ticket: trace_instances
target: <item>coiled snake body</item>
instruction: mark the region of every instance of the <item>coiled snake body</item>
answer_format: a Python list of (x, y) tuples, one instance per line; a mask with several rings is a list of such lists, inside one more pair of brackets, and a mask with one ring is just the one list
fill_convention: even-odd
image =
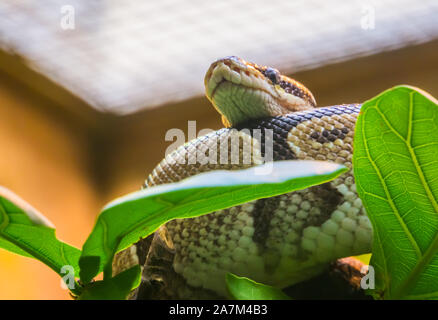
[[(131, 296), (139, 298), (214, 298), (226, 296), (225, 273), (230, 272), (282, 288), (314, 276), (323, 271), (329, 262), (338, 258), (370, 252), (372, 233), (371, 225), (356, 191), (352, 170), (331, 182), (272, 198), (262, 199), (196, 218), (170, 221), (151, 236), (119, 253), (114, 260), (113, 269), (117, 273), (137, 263), (144, 266), (141, 286)], [(256, 65), (236, 57), (227, 57), (213, 62), (205, 77), (206, 95), (221, 114), (225, 128), (191, 141), (167, 156), (154, 170), (145, 183), (146, 187), (177, 181), (198, 173), (218, 169), (236, 170), (270, 161), (297, 159), (332, 161), (352, 167), (352, 151), (354, 128), (360, 105), (342, 105), (318, 108), (312, 94), (303, 85), (271, 68)]]

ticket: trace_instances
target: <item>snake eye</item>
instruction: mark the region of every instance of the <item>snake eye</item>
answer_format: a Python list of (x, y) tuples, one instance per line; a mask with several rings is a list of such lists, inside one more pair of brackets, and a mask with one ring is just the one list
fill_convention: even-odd
[(278, 71), (272, 68), (267, 68), (264, 73), (267, 78), (271, 80), (273, 84), (278, 84), (280, 80), (280, 76)]

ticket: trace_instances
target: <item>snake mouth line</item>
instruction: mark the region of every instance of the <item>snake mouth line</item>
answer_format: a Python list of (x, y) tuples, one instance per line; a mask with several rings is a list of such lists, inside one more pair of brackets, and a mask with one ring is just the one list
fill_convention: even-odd
[(223, 84), (229, 81), (225, 80), (227, 79), (223, 79), (218, 83), (216, 85), (211, 92), (209, 99), (213, 99), (216, 92), (219, 87)]
[(265, 93), (270, 95), (271, 97), (275, 99), (279, 98), (277, 94), (277, 96), (273, 96), (270, 92), (265, 89), (261, 88), (257, 88), (249, 86), (246, 86), (242, 84), (238, 84), (228, 80), (224, 79), (222, 79), (213, 89), (209, 98), (212, 100), (213, 100), (216, 93), (219, 88), (223, 85), (227, 83), (230, 83), (236, 86), (238, 86), (247, 89), (257, 91), (261, 91)]

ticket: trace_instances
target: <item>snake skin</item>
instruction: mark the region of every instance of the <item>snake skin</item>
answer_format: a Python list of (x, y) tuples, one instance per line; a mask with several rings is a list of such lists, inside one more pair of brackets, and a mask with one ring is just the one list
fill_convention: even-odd
[[(282, 288), (307, 279), (323, 271), (329, 262), (338, 258), (370, 252), (372, 236), (371, 224), (357, 195), (352, 170), (331, 182), (279, 196), (255, 201), (195, 218), (171, 220), (153, 236), (118, 254), (114, 262), (115, 274), (138, 262), (144, 266), (142, 286), (132, 295), (138, 298), (211, 298), (226, 297), (225, 274), (229, 272)], [(299, 112), (277, 117), (251, 121), (236, 128), (225, 128), (190, 142), (166, 157), (153, 171), (145, 183), (146, 187), (178, 181), (186, 177), (202, 172), (218, 169), (234, 170), (262, 163), (268, 151), (266, 145), (267, 129), (271, 129), (273, 140), (273, 160), (308, 159), (336, 162), (352, 168), (352, 151), (354, 127), (361, 105), (340, 105)], [(222, 147), (220, 155), (212, 153), (217, 160), (224, 154), (229, 156), (227, 163), (195, 163), (195, 159), (189, 159), (197, 153), (210, 156), (209, 149), (225, 141), (230, 141), (234, 138), (239, 139), (239, 162), (235, 164), (230, 160), (232, 142)], [(244, 151), (247, 146), (252, 146), (249, 163), (243, 165)], [(261, 135), (256, 136), (257, 128)]]

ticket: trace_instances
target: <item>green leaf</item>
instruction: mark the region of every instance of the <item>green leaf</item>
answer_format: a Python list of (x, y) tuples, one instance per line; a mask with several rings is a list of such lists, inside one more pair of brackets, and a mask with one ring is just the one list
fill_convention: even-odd
[(107, 280), (93, 282), (89, 284), (84, 288), (82, 293), (77, 300), (124, 300), (132, 290), (136, 288), (140, 284), (141, 278), (141, 267), (137, 265), (133, 267), (120, 273), (114, 277)]
[(78, 263), (81, 251), (57, 239), (55, 235), (55, 231), (53, 226), (45, 217), (23, 200), (9, 190), (0, 186), (0, 247), (7, 250), (26, 257), (31, 257), (41, 261), (52, 269), (62, 277), (61, 268), (67, 265), (72, 266), (76, 274), (79, 275), (79, 267)]
[(233, 299), (242, 300), (293, 300), (284, 293), (280, 289), (262, 284), (256, 282), (250, 279), (244, 277), (240, 277), (230, 273), (227, 273), (226, 277), (226, 281), (227, 287), (229, 293)]
[(403, 298), (438, 298), (438, 211), (438, 108), (437, 101), (426, 93), (412, 87), (403, 86), (393, 88), (366, 102), (362, 107), (356, 126), (354, 146), (354, 172), (358, 193), (364, 204), (373, 226), (374, 234), (371, 264), (375, 268), (376, 280), (376, 290), (370, 293), (376, 297), (392, 299)]
[[(105, 269), (104, 277), (111, 277), (111, 263), (115, 253), (126, 248), (157, 230), (161, 225), (173, 219), (194, 217), (237, 205), (253, 200), (277, 195), (319, 184), (332, 180), (348, 169), (335, 163), (312, 161), (280, 161), (240, 171), (212, 171), (188, 178), (177, 183), (157, 186), (136, 192), (118, 199), (107, 205), (100, 215), (92, 232), (83, 247), (82, 255), (80, 259), (81, 271), (80, 277), (83, 282), (87, 283), (101, 271)], [(95, 266), (90, 263), (90, 257), (97, 257)]]

